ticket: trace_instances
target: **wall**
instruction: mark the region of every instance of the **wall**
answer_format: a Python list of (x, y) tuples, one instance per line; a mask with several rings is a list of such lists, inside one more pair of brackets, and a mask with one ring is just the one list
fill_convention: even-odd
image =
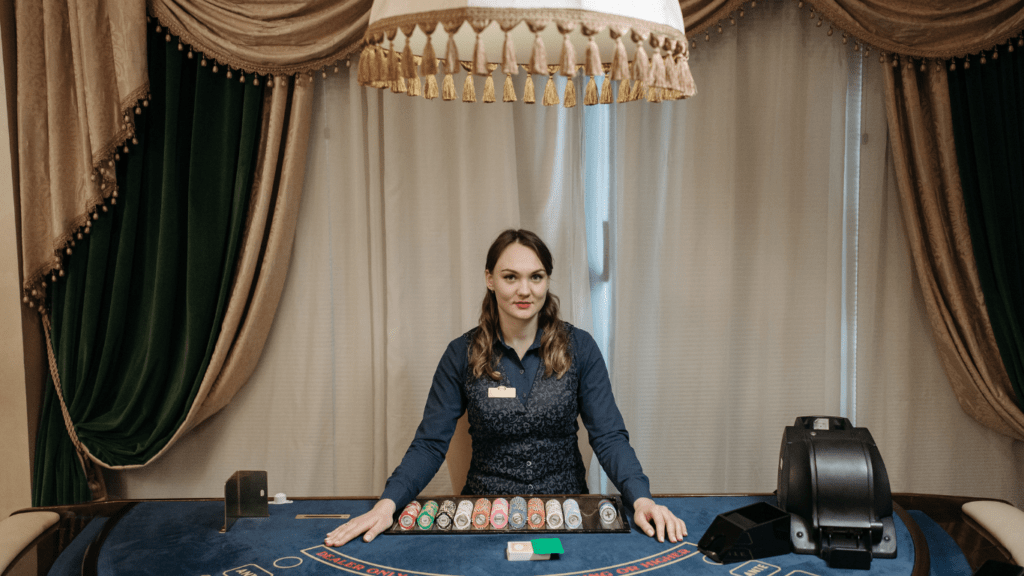
[[(29, 402), (26, 390), (26, 363), (24, 326), (28, 328), (29, 341), (36, 345), (40, 342), (37, 333), (38, 317), (20, 302), (20, 286), (16, 191), (17, 167), (11, 153), (16, 141), (16, 124), (14, 87), (16, 76), (14, 20), (14, 0), (3, 0), (0, 4), (0, 45), (3, 53), (4, 89), (0, 91), (0, 328), (0, 388), (0, 464), (0, 518), (5, 518), (15, 509), (31, 506), (31, 486), (30, 413), (35, 414), (38, 408), (38, 401)], [(40, 374), (37, 368), (29, 371), (38, 379)], [(38, 361), (38, 353), (28, 355)]]

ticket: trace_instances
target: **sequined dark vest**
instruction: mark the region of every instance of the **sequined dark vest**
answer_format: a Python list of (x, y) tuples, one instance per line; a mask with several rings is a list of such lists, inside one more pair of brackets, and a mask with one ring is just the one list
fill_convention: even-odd
[[(475, 380), (469, 370), (463, 386), (468, 402), (469, 431), (472, 438), (472, 458), (463, 494), (587, 494), (586, 471), (577, 443), (578, 392), (579, 380), (575, 359), (562, 379), (555, 374), (546, 377), (542, 358), (531, 391), (524, 404), (517, 398), (488, 398), (488, 389), (499, 385), (512, 386), (500, 363), (496, 363), (502, 375), (500, 383), (486, 377)], [(467, 333), (468, 347), (475, 331)]]

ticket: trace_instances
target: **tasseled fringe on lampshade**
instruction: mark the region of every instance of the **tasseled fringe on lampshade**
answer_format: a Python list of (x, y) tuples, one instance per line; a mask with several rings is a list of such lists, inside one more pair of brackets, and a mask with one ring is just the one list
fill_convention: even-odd
[(615, 37), (616, 44), (610, 69), (609, 71), (610, 79), (617, 81), (629, 79), (629, 61), (625, 46), (621, 38), (621, 34), (617, 34), (615, 30), (612, 30), (611, 34)]
[(474, 49), (473, 64), (472, 74), (484, 76), (488, 74), (487, 67), (487, 60), (483, 40), (479, 32), (477, 32), (476, 41)]
[[(530, 21), (525, 22), (535, 35), (528, 66), (522, 66), (528, 72), (523, 97), (525, 103), (541, 102), (549, 106), (561, 103), (567, 108), (575, 106), (580, 98), (585, 106), (640, 100), (655, 102), (688, 98), (697, 93), (688, 61), (688, 42), (634, 30), (631, 37), (637, 48), (631, 62), (628, 58), (623, 36), (630, 31), (629, 27), (612, 27), (609, 32), (615, 44), (610, 64), (601, 62), (601, 55), (596, 40), (597, 28), (583, 23), (582, 33), (587, 39), (585, 59), (579, 65), (587, 79), (578, 88), (573, 80), (577, 71), (576, 47), (569, 36), (580, 23), (556, 22), (563, 41), (557, 68), (548, 64), (546, 49), (540, 33), (551, 21)], [(396, 30), (375, 33), (367, 38), (358, 63), (358, 80), (361, 85), (389, 89), (394, 92), (434, 99), (455, 100), (461, 97), (455, 86), (455, 75), (468, 68), (461, 95), (463, 102), (477, 102), (478, 96), (473, 76), (485, 76), (481, 101), (488, 103), (497, 101), (495, 81), (492, 74), (499, 66), (505, 75), (502, 102), (518, 102), (517, 88), (511, 76), (520, 71), (510, 30), (522, 21), (497, 20), (505, 35), (500, 64), (488, 62), (482, 32), (492, 21), (468, 22), (477, 31), (472, 61), (461, 62), (454, 35), (465, 22), (444, 22), (448, 40), (444, 58), (439, 60), (434, 51), (431, 34), (438, 23), (428, 24), (429, 30), (420, 25), (427, 37), (421, 56), (414, 54), (410, 40), (417, 25), (399, 26), (406, 38), (404, 48), (396, 50)], [(547, 78), (541, 98), (536, 97), (535, 74), (545, 74)], [(564, 94), (559, 95), (555, 82), (556, 73), (567, 78)], [(440, 90), (437, 76), (440, 62), (446, 63)], [(654, 51), (648, 53), (644, 46), (648, 42)], [(240, 82), (248, 79), (239, 72)], [(585, 90), (582, 96), (576, 95), (579, 89)]]
[(484, 91), (482, 99), (482, 102), (487, 103), (492, 103), (496, 101), (495, 94), (495, 88), (493, 78), (491, 75), (487, 75), (485, 80)]
[(460, 63), (457, 46), (454, 40), (454, 35), (449, 32), (445, 62), (446, 62), (446, 73), (450, 74), (459, 69)]
[(416, 70), (415, 59), (411, 47), (410, 39), (407, 36), (405, 47), (401, 55), (401, 63), (402, 77), (411, 79), (417, 76)]
[(549, 74), (545, 87), (543, 95), (542, 104), (546, 106), (555, 105), (559, 103), (559, 99), (553, 76)]
[(655, 49), (651, 62), (652, 74), (652, 80), (651, 85), (659, 87), (663, 87), (667, 85), (666, 68), (665, 62), (660, 50)]
[(510, 34), (506, 30), (503, 48), (502, 65), (502, 71), (508, 76), (518, 74), (519, 69), (516, 59), (514, 44)]
[(542, 39), (539, 34), (536, 34), (530, 61), (530, 72), (533, 74), (539, 74), (548, 75), (548, 68), (546, 58), (546, 50)]
[(423, 51), (421, 65), (421, 74), (424, 76), (432, 76), (437, 74), (438, 70), (437, 61), (430, 36), (428, 36)]
[(370, 83), (369, 73), (370, 65), (373, 55), (374, 50), (371, 45), (367, 44), (364, 48), (360, 56), (357, 75), (357, 79), (360, 85), (366, 85)]
[(574, 77), (576, 70), (576, 63), (575, 50), (567, 33), (564, 38), (560, 60), (560, 70), (562, 75), (569, 77)]
[(426, 81), (426, 86), (424, 90), (424, 98), (430, 100), (437, 98), (439, 94), (438, 91), (438, 87), (435, 75), (430, 75), (425, 77)]
[(410, 96), (418, 96), (422, 95), (421, 84), (420, 78), (417, 76), (413, 76), (409, 81), (409, 87), (407, 93)]
[(372, 85), (377, 88), (381, 88), (385, 87), (388, 74), (387, 67), (387, 59), (382, 46), (379, 44), (375, 46), (375, 53), (371, 62), (372, 64), (370, 75), (372, 81)]
[(688, 65), (688, 58), (685, 53), (680, 58), (680, 73), (682, 89), (682, 94), (683, 98), (688, 98), (694, 96), (697, 92), (695, 87), (695, 83)]
[(584, 101), (584, 105), (590, 106), (591, 105), (595, 105), (599, 103), (598, 90), (594, 76), (590, 76), (585, 90)]
[[(629, 102), (632, 92), (630, 88), (630, 80), (627, 78), (620, 81), (618, 91), (618, 97), (617, 102), (622, 103)], [(636, 82), (639, 84), (639, 81)]]
[(604, 104), (609, 104), (614, 102), (612, 90), (612, 81), (610, 77), (610, 73), (606, 73), (601, 87), (599, 103)]
[(447, 69), (442, 84), (441, 95), (443, 100), (447, 101), (456, 100), (457, 95), (452, 74)]
[(506, 74), (503, 88), (503, 102), (513, 102), (517, 101), (517, 99), (511, 75)]

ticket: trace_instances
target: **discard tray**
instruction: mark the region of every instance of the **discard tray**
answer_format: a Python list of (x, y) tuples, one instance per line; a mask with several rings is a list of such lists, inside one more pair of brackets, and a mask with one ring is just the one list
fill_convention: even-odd
[[(549, 528), (546, 523), (542, 528), (531, 528), (527, 525), (517, 529), (507, 525), (503, 528), (497, 529), (490, 525), (485, 529), (454, 529), (442, 530), (433, 526), (425, 530), (415, 526), (410, 529), (402, 529), (399, 525), (397, 518), (389, 529), (385, 530), (382, 534), (403, 535), (430, 535), (445, 534), (460, 535), (501, 534), (524, 535), (552, 533), (570, 534), (575, 533), (629, 533), (631, 529), (627, 519), (627, 513), (620, 496), (616, 495), (612, 496), (584, 494), (586, 495), (519, 495), (528, 500), (535, 497), (546, 501), (553, 499), (562, 504), (567, 498), (575, 499), (579, 504), (582, 523), (579, 528), (567, 528), (564, 524), (558, 529)], [(453, 500), (457, 505), (465, 499), (475, 503), (480, 498), (486, 498), (492, 501), (497, 498), (504, 498), (509, 501), (516, 496), (498, 495), (480, 495), (476, 496), (442, 496), (431, 498), (416, 498), (421, 506), (432, 499), (439, 504), (446, 500)], [(616, 518), (610, 523), (602, 522), (599, 512), (599, 503), (603, 500), (609, 500), (617, 511)], [(401, 515), (401, 509), (396, 514)]]

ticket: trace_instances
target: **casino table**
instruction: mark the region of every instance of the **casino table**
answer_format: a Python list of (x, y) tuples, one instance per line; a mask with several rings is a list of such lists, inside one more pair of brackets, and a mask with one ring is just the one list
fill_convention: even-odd
[[(375, 500), (366, 498), (294, 499), (289, 503), (268, 505), (269, 517), (238, 519), (224, 534), (225, 512), (223, 499), (121, 501), (53, 508), (64, 516), (59, 530), (40, 548), (41, 572), (57, 575), (84, 574), (153, 575), (179, 574), (241, 576), (266, 575), (371, 575), (375, 576), (508, 575), (616, 576), (629, 574), (715, 576), (827, 576), (833, 574), (865, 574), (862, 570), (831, 569), (818, 555), (789, 554), (724, 565), (713, 562), (698, 550), (697, 543), (716, 516), (757, 502), (776, 503), (774, 494), (730, 495), (656, 496), (658, 502), (665, 505), (686, 522), (689, 534), (682, 543), (659, 542), (643, 534), (631, 524), (628, 533), (577, 533), (571, 530), (542, 534), (515, 534), (478, 531), (441, 534), (382, 534), (369, 544), (357, 539), (338, 549), (323, 545), (324, 536), (345, 520), (372, 509)], [(897, 559), (873, 559), (870, 570), (872, 574), (919, 576), (971, 575), (972, 568), (957, 542), (928, 513), (896, 505)], [(539, 537), (558, 537), (565, 551), (555, 559), (535, 561), (508, 561), (504, 554), (509, 541), (529, 541)]]

